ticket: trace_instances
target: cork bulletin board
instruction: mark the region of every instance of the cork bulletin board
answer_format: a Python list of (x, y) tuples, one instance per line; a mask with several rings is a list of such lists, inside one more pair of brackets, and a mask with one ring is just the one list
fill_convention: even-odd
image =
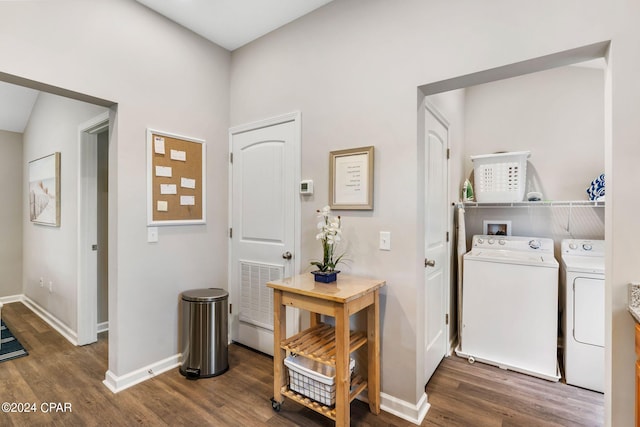
[(205, 224), (205, 141), (148, 129), (147, 132), (148, 168), (148, 226), (191, 224)]

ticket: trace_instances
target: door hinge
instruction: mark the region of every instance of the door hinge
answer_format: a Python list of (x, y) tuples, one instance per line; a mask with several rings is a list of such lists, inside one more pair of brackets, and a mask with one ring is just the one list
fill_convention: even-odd
[(449, 242), (449, 233), (447, 230), (446, 235), (446, 242)]
[(445, 317), (445, 321), (446, 325), (449, 325), (449, 314), (446, 314)]
[(230, 152), (230, 163), (233, 163), (233, 154), (234, 153)]
[(230, 226), (229, 231), (229, 238), (232, 238), (232, 229)]
[(451, 151), (448, 147), (446, 153), (446, 158), (449, 159), (450, 159), (450, 151)]
[(232, 304), (229, 304), (229, 313), (232, 314)]

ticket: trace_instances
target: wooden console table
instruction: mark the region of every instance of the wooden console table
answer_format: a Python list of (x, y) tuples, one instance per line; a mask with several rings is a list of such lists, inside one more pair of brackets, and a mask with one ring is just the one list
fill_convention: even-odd
[[(278, 412), (285, 396), (334, 420), (337, 426), (350, 426), (350, 402), (367, 387), (370, 411), (375, 414), (380, 413), (380, 366), (379, 333), (379, 289), (385, 285), (385, 281), (340, 274), (337, 281), (329, 284), (315, 282), (311, 273), (266, 283), (274, 292), (274, 395), (272, 399), (272, 408)], [(325, 406), (289, 389), (284, 363), (287, 351), (335, 367), (336, 396), (335, 407)], [(285, 312), (287, 306), (296, 307), (310, 312), (310, 328), (286, 339), (286, 317)], [(368, 362), (367, 380), (357, 375), (351, 378), (349, 367), (350, 353), (367, 344)], [(363, 309), (367, 309), (367, 332), (350, 332), (349, 317)], [(335, 327), (321, 323), (321, 315), (331, 316), (335, 318)]]

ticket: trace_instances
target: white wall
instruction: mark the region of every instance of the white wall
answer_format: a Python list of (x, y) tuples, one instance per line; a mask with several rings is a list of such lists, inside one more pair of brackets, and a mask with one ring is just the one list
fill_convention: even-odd
[[(417, 314), (422, 308), (417, 296), (422, 285), (417, 200), (416, 90), (418, 86), (606, 40), (612, 40), (610, 73), (607, 82), (612, 97), (605, 114), (611, 118), (606, 126), (605, 163), (609, 191), (606, 211), (608, 308), (607, 361), (613, 372), (606, 397), (611, 426), (631, 425), (633, 418), (634, 373), (633, 322), (627, 311), (626, 283), (637, 280), (640, 231), (635, 227), (640, 201), (633, 198), (640, 144), (631, 143), (640, 139), (640, 84), (636, 75), (640, 65), (640, 30), (635, 22), (640, 13), (640, 4), (624, 1), (538, 2), (476, 1), (441, 2), (373, 0), (338, 0), (235, 52), (230, 75), (229, 54), (130, 1), (120, 0), (50, 2), (0, 2), (0, 72), (117, 102), (117, 118), (112, 134), (110, 196), (110, 370), (120, 377), (177, 351), (177, 293), (186, 288), (226, 283), (227, 127), (298, 109), (303, 112), (302, 176), (316, 180), (316, 194), (302, 205), (302, 260), (316, 257), (319, 249), (314, 239), (315, 209), (327, 203), (327, 158), (329, 150), (366, 145), (376, 145), (375, 210), (367, 213), (344, 212), (345, 238), (351, 241), (352, 272), (387, 278), (388, 284), (383, 293), (382, 391), (408, 402), (417, 402), (424, 390), (416, 376), (417, 337), (425, 332)], [(146, 244), (144, 129), (149, 126), (208, 140), (208, 224), (200, 227), (162, 228), (158, 245)], [(392, 252), (377, 251), (378, 230), (392, 231)], [(231, 74), (231, 97), (227, 83)]]
[[(604, 70), (575, 66), (567, 66), (470, 87), (466, 89), (465, 112), (464, 177), (469, 177), (473, 183), (473, 166), (470, 156), (505, 151), (531, 151), (531, 156), (527, 162), (527, 176), (525, 192), (540, 191), (544, 200), (561, 201), (588, 200), (586, 190), (592, 179), (604, 172)], [(560, 241), (565, 238), (604, 239), (604, 207), (558, 207), (480, 208), (468, 207), (466, 211), (466, 230), (469, 243), (472, 235), (483, 233), (483, 220), (511, 220), (513, 235), (553, 238), (558, 249)]]
[[(23, 214), (23, 276), (24, 280), (23, 293), (43, 308), (73, 331), (77, 333), (77, 283), (78, 199), (78, 125), (106, 111), (106, 108), (46, 93), (40, 93), (33, 108), (30, 119), (24, 133), (24, 156), (21, 162), (26, 165), (31, 161), (57, 152), (61, 152), (60, 171), (60, 227), (53, 227), (30, 223), (29, 214), (29, 200), (26, 191), (22, 198)], [(29, 183), (29, 169), (25, 167), (22, 182)], [(39, 286), (40, 277), (44, 279), (44, 287)], [(53, 291), (49, 290), (49, 282), (53, 283)]]
[[(416, 87), (612, 39), (612, 109), (606, 109), (612, 120), (605, 147), (609, 189), (606, 215), (608, 248), (607, 279), (609, 290), (607, 304), (614, 317), (609, 327), (609, 362), (613, 368), (613, 387), (607, 387), (608, 416), (613, 425), (630, 425), (633, 419), (633, 322), (626, 310), (626, 283), (640, 275), (633, 266), (640, 252), (635, 242), (640, 236), (631, 213), (640, 207), (640, 201), (627, 202), (633, 191), (640, 145), (629, 143), (640, 138), (640, 124), (634, 118), (640, 109), (640, 86), (632, 71), (640, 66), (640, 32), (631, 18), (639, 13), (638, 5), (620, 0), (605, 3), (594, 0), (575, 2), (512, 2), (505, 0), (490, 2), (460, 1), (456, 2), (393, 1), (336, 1), (236, 51), (232, 54), (231, 125), (236, 125), (297, 109), (303, 111), (302, 175), (317, 182), (315, 197), (302, 203), (302, 253), (298, 255), (304, 260), (317, 256), (318, 248), (313, 238), (313, 211), (327, 202), (327, 157), (330, 150), (366, 145), (376, 146), (375, 207), (372, 212), (343, 212), (344, 238), (351, 243), (352, 272), (385, 278), (388, 285), (382, 290), (382, 392), (417, 405), (425, 387), (416, 375), (421, 361), (415, 359), (424, 327), (421, 321), (422, 258), (418, 198)], [(391, 230), (393, 251), (383, 253), (376, 248), (379, 230)], [(625, 209), (612, 209), (616, 202), (625, 204)]]
[[(64, 0), (53, 2), (0, 2), (0, 74), (15, 76), (114, 102), (109, 153), (109, 327), (109, 372), (117, 378), (178, 354), (178, 307), (180, 291), (213, 285), (225, 287), (227, 262), (227, 139), (229, 100), (229, 52), (199, 37), (131, 0), (102, 0), (82, 2)], [(160, 228), (158, 244), (147, 244), (146, 215), (146, 131), (148, 127), (168, 132), (204, 139), (207, 143), (207, 225)]]
[(531, 151), (528, 161), (525, 194), (530, 191), (542, 192), (544, 200), (588, 200), (586, 191), (592, 180), (604, 172), (604, 71), (599, 69), (573, 66), (567, 66), (467, 88), (466, 95), (465, 128), (465, 176), (472, 175), (473, 166), (469, 156), (506, 151)]
[(0, 263), (0, 298), (2, 297), (18, 295), (22, 293), (22, 232), (23, 197), (27, 187), (21, 185), (23, 170), (23, 149), (22, 134), (0, 130), (0, 168), (3, 180), (2, 187), (3, 206), (0, 210)]

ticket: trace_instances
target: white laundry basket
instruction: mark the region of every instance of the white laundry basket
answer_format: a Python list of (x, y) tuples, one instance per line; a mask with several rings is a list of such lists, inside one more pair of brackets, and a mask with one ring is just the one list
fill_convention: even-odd
[[(325, 365), (302, 356), (292, 356), (285, 357), (284, 363), (288, 369), (289, 381), (289, 388), (294, 391), (310, 398), (326, 406), (335, 406), (335, 401), (336, 388), (335, 379), (335, 368), (332, 366)], [(354, 359), (350, 358), (350, 372), (353, 374), (355, 363)]]
[(519, 152), (510, 152), (470, 156), (474, 166), (474, 187), (476, 201), (481, 203), (486, 202), (515, 202), (523, 200), (525, 193), (527, 159), (530, 155), (530, 151), (523, 151)]

